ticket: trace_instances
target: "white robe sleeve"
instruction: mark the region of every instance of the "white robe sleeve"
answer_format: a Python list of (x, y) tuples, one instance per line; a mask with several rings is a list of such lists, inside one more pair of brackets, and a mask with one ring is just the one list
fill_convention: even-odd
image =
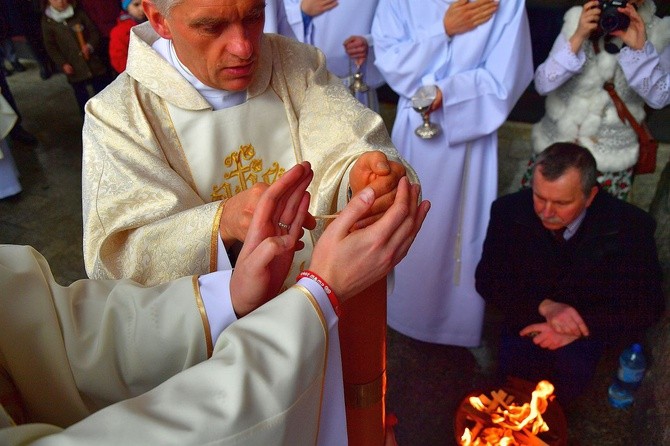
[[(266, 445), (271, 444), (314, 445), (319, 432), (319, 416), (328, 354), (329, 328), (336, 327), (336, 317), (326, 297), (316, 298), (304, 288), (295, 286), (230, 326), (219, 337), (212, 357), (168, 379), (157, 387), (139, 396), (113, 404), (64, 429), (51, 423), (35, 423), (13, 426), (4, 407), (0, 412), (0, 443), (10, 445), (33, 441), (37, 444), (78, 445), (159, 444), (163, 445), (222, 444)], [(172, 285), (150, 288), (134, 286), (127, 281), (80, 281), (77, 293), (71, 288), (58, 287), (51, 279), (45, 281), (51, 285), (23, 288), (33, 299), (61, 301), (71, 299), (73, 313), (89, 299), (104, 302), (110, 297), (109, 290), (117, 290), (117, 283), (127, 292), (141, 294), (125, 301), (140, 307), (145, 300), (158, 299), (167, 314), (171, 301), (179, 297), (171, 293)], [(29, 266), (20, 271), (12, 270), (13, 256), (24, 247), (1, 247), (0, 266), (0, 281), (3, 287), (25, 282), (24, 278), (36, 277), (48, 270), (44, 259), (34, 254), (38, 264), (24, 263)], [(167, 345), (185, 335), (178, 320), (157, 318), (166, 337), (163, 343)], [(18, 304), (10, 313), (4, 311), (3, 319), (17, 316), (22, 306)], [(156, 342), (138, 336), (137, 343), (156, 348)], [(46, 401), (54, 412), (61, 410), (58, 401)], [(2, 355), (6, 356), (10, 339), (2, 339)], [(160, 362), (167, 359), (136, 358), (139, 364), (149, 361)], [(114, 351), (126, 353), (127, 349), (118, 346)], [(157, 315), (144, 308), (150, 319)], [(109, 313), (101, 312), (102, 320), (109, 318)], [(129, 324), (121, 318), (122, 327)], [(26, 332), (24, 336), (28, 338), (34, 333)], [(146, 319), (143, 325), (153, 325)], [(95, 346), (87, 345), (94, 352)]]
[(629, 86), (635, 90), (651, 108), (660, 109), (670, 104), (670, 45), (666, 46), (660, 54), (656, 50), (650, 42), (646, 42), (644, 47), (638, 51), (626, 47), (622, 49), (619, 55), (619, 63), (628, 81)]
[(559, 34), (546, 61), (539, 65), (535, 73), (534, 80), (536, 91), (541, 95), (545, 95), (557, 89), (577, 73), (581, 72), (586, 60), (585, 52), (580, 48), (577, 54), (573, 53), (569, 42), (563, 34)]

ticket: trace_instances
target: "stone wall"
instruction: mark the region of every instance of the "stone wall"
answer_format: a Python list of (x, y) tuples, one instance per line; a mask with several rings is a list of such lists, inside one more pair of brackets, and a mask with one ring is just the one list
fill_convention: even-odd
[(660, 177), (654, 198), (650, 206), (650, 212), (657, 222), (656, 238), (659, 256), (663, 269), (666, 300), (666, 315), (652, 332), (650, 336), (651, 356), (651, 364), (639, 393), (635, 407), (634, 426), (637, 431), (638, 445), (670, 445), (670, 161), (665, 166)]

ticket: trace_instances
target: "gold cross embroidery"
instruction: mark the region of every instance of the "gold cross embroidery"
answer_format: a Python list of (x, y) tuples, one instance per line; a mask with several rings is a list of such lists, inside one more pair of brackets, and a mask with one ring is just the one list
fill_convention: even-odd
[[(233, 153), (224, 159), (224, 166), (229, 169), (223, 173), (223, 180), (232, 180), (229, 182), (225, 181), (221, 184), (212, 186), (212, 192), (211, 197), (213, 201), (223, 200), (224, 201), (254, 185), (258, 180), (258, 173), (263, 170), (263, 161), (259, 159), (255, 159), (255, 148), (250, 144), (246, 145), (242, 145), (238, 151)], [(285, 169), (280, 167), (278, 163), (274, 162), (271, 167), (261, 174), (262, 181), (270, 185), (284, 174)], [(248, 165), (243, 163), (248, 160)]]

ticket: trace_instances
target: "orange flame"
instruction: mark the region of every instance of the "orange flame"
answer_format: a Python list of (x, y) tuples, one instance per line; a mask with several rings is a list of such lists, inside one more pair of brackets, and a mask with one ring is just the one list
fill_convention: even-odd
[[(466, 428), (461, 438), (461, 446), (505, 446), (524, 445), (515, 438), (514, 433), (522, 431), (536, 435), (541, 432), (549, 431), (549, 427), (542, 417), (547, 408), (555, 387), (548, 381), (544, 380), (539, 382), (533, 392), (530, 402), (519, 405), (513, 403), (507, 404), (499, 397), (497, 392), (493, 392), (494, 404), (490, 406), (483, 402), (480, 397), (471, 397), (469, 401), (473, 408), (481, 412), (489, 413), (490, 419), (496, 426), (483, 428), (479, 423), (472, 431)], [(492, 410), (488, 407), (496, 407)]]

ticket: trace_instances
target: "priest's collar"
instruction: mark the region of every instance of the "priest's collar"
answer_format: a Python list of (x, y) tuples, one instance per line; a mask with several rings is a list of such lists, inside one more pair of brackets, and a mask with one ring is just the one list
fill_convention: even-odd
[(241, 104), (245, 102), (247, 93), (246, 91), (229, 91), (216, 89), (206, 85), (193, 75), (192, 73), (178, 58), (171, 40), (160, 37), (151, 45), (153, 49), (182, 75), (202, 96), (213, 108), (214, 110), (218, 110), (227, 108)]

